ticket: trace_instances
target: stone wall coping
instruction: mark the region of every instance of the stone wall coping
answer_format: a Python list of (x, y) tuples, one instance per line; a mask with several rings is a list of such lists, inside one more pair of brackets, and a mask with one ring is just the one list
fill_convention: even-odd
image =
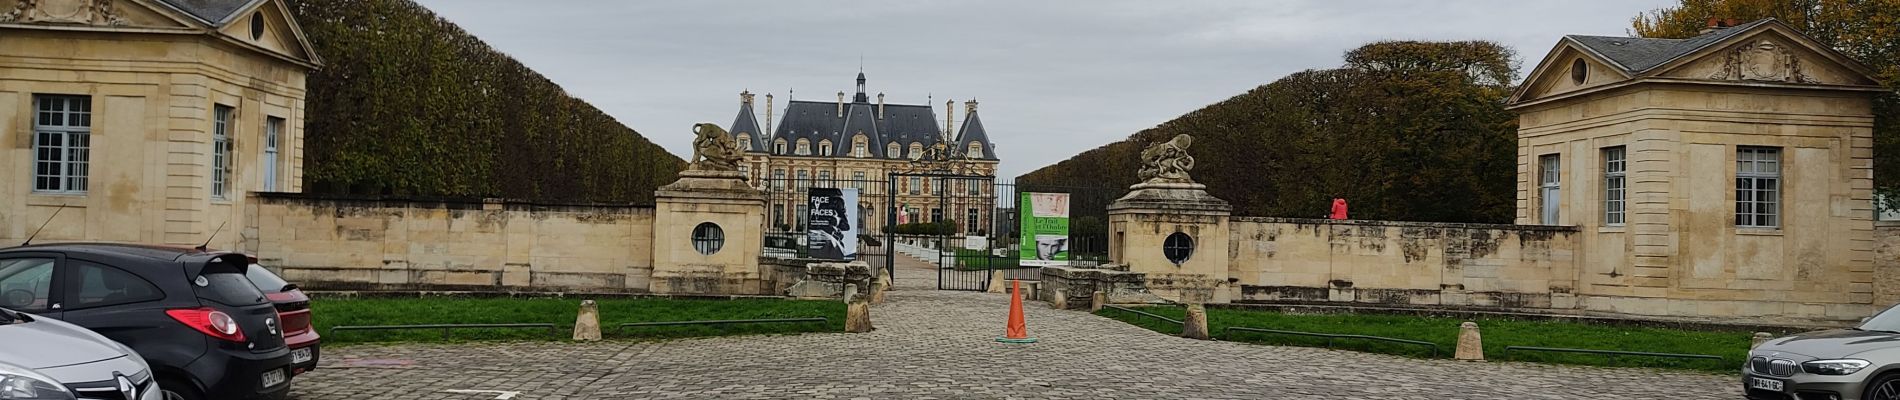
[(1427, 222), (1405, 221), (1365, 220), (1343, 220), (1275, 217), (1245, 217), (1238, 216), (1230, 218), (1232, 222), (1275, 223), (1306, 225), (1338, 225), (1408, 227), (1475, 229), (1531, 231), (1570, 232), (1579, 232), (1580, 228), (1575, 226), (1529, 225), (1470, 223)]
[(556, 202), (535, 201), (516, 199), (437, 197), (319, 194), (270, 192), (251, 192), (250, 196), (264, 204), (277, 204), (334, 202), (349, 203), (359, 206), (397, 208), (402, 207), (480, 210), (489, 205), (500, 205), (504, 210), (559, 211), (566, 209), (586, 209), (593, 211), (620, 209), (631, 211), (640, 210), (651, 212), (656, 208), (653, 204), (618, 203)]

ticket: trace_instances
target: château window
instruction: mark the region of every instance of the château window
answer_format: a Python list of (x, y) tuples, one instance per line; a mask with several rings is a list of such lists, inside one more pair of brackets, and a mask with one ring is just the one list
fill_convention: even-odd
[(1559, 154), (1542, 155), (1539, 162), (1540, 170), (1540, 223), (1546, 225), (1557, 225), (1559, 221), (1559, 211), (1561, 172)]
[(887, 144), (887, 158), (900, 158), (900, 148), (898, 144), (894, 142)]
[(867, 157), (868, 153), (867, 148), (867, 144), (864, 137), (862, 135), (855, 137), (853, 142), (852, 157), (861, 158)]
[(211, 196), (215, 199), (225, 200), (229, 198), (232, 150), (231, 133), (232, 119), (235, 110), (231, 107), (217, 104), (214, 108), (214, 115), (211, 181)]
[(1780, 165), (1780, 148), (1743, 146), (1738, 148), (1737, 158), (1736, 193), (1736, 225), (1742, 227), (1765, 228), (1774, 228), (1779, 226), (1778, 218)]
[(748, 133), (739, 135), (738, 146), (741, 151), (752, 151), (751, 139)]
[(796, 155), (810, 155), (811, 153), (810, 142), (806, 139), (798, 139), (796, 146)]
[(781, 168), (782, 169), (774, 169), (772, 173), (770, 186), (775, 189), (784, 189), (787, 176), (785, 170)]
[(968, 158), (979, 159), (984, 158), (984, 153), (982, 145), (974, 143), (969, 147)]
[(263, 158), (259, 161), (262, 165), (263, 184), (262, 189), (267, 192), (278, 192), (278, 169), (280, 150), (280, 141), (284, 124), (284, 119), (276, 117), (268, 117), (266, 121)]
[(34, 138), (33, 146), (35, 155), (34, 192), (82, 194), (87, 191), (89, 170), (90, 128), (91, 100), (88, 96), (36, 95), (35, 99)]
[(853, 182), (852, 187), (860, 190), (861, 191), (866, 187), (866, 173), (862, 171), (854, 171), (852, 174), (852, 178)]
[(825, 140), (820, 143), (819, 152), (818, 154), (822, 156), (829, 156), (833, 154), (833, 145), (829, 140)]
[(975, 233), (980, 230), (980, 213), (978, 208), (968, 208), (966, 214), (966, 233)]
[(921, 177), (917, 176), (910, 177), (908, 190), (910, 194), (914, 195), (921, 194), (922, 187), (923, 185)]
[(802, 192), (805, 189), (810, 187), (810, 175), (808, 170), (796, 170), (796, 178), (795, 187)]
[(818, 187), (823, 187), (828, 188), (835, 187), (832, 180), (833, 176), (832, 171), (826, 170), (822, 170), (818, 172)]
[(783, 139), (775, 140), (774, 146), (774, 150), (773, 154), (783, 155), (787, 154), (787, 144)]
[(1604, 225), (1620, 226), (1625, 224), (1626, 198), (1626, 148), (1622, 146), (1607, 147), (1602, 150), (1604, 165)]
[(910, 145), (909, 152), (909, 157), (913, 159), (920, 159), (922, 156), (922, 151), (923, 147), (918, 143), (914, 142)]

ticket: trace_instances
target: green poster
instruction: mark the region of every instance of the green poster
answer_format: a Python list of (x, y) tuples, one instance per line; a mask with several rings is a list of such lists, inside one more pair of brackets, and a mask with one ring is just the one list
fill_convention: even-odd
[(1070, 259), (1069, 244), (1069, 193), (1029, 193), (1021, 193), (1018, 209), (1021, 236), (1019, 250), (1020, 265), (1029, 266), (1065, 266)]

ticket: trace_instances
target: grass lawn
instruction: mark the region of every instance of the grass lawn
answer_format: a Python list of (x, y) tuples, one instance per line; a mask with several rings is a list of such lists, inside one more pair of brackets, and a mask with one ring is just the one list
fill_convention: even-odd
[(1009, 269), (1020, 268), (1019, 259), (1008, 257), (999, 257), (993, 256), (983, 250), (974, 250), (958, 248), (956, 254), (959, 270)]
[[(1732, 372), (1741, 366), (1751, 342), (1752, 331), (1704, 331), (1609, 325), (1564, 321), (1493, 318), (1469, 319), (1399, 315), (1361, 314), (1290, 314), (1271, 311), (1210, 308), (1207, 315), (1211, 333), (1216, 339), (1264, 344), (1319, 347), (1327, 345), (1324, 338), (1225, 331), (1228, 326), (1321, 333), (1365, 335), (1424, 341), (1439, 344), (1438, 357), (1449, 358), (1455, 348), (1460, 323), (1469, 320), (1480, 325), (1486, 359), (1503, 361), (1505, 346), (1523, 346), (1714, 355), (1723, 357), (1724, 361), (1628, 356), (1607, 357), (1603, 355), (1513, 351), (1509, 360), (1591, 365), (1635, 366)], [(1430, 352), (1423, 346), (1354, 339), (1333, 339), (1335, 348), (1428, 358)], [(1113, 309), (1103, 309), (1098, 314), (1164, 333), (1179, 334), (1181, 326)], [(1184, 318), (1184, 309), (1177, 307), (1141, 307), (1136, 309), (1177, 319)]]
[[(542, 329), (451, 329), (448, 341), (497, 340), (570, 340), (580, 301), (576, 298), (383, 298), (362, 299), (320, 298), (311, 301), (315, 323), (325, 345), (374, 342), (444, 342), (441, 330), (346, 331), (330, 332), (332, 326), (512, 323), (550, 323), (556, 326), (554, 334)], [(717, 300), (646, 298), (598, 300), (603, 337), (610, 339), (659, 338), (811, 332), (839, 332), (843, 330), (845, 305), (837, 301), (758, 299)], [(701, 320), (722, 320), (825, 317), (829, 322), (655, 327), (620, 329), (620, 323)]]

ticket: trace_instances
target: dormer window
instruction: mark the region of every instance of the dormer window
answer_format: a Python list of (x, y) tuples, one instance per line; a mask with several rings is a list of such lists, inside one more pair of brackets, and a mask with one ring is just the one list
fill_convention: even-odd
[(774, 154), (782, 155), (787, 154), (787, 143), (782, 139), (778, 139), (780, 140), (776, 140), (775, 145)]
[(977, 159), (985, 158), (984, 157), (983, 145), (976, 143), (972, 143), (969, 148), (968, 154), (968, 158)]
[(750, 135), (742, 133), (739, 135), (738, 146), (742, 151), (749, 151), (752, 149)]
[(810, 142), (806, 139), (799, 139), (796, 145), (795, 154), (798, 155), (810, 155), (811, 153)]
[(901, 158), (900, 149), (898, 144), (894, 142), (887, 144), (887, 158)]
[(819, 155), (829, 156), (829, 155), (833, 154), (833, 145), (829, 140), (825, 140), (820, 142), (819, 149)]
[(853, 142), (852, 157), (861, 158), (867, 157), (868, 153), (867, 148), (867, 142), (865, 136), (861, 134), (854, 136)]
[(922, 147), (920, 143), (913, 142), (910, 146), (910, 158), (915, 159), (921, 159), (922, 155)]

